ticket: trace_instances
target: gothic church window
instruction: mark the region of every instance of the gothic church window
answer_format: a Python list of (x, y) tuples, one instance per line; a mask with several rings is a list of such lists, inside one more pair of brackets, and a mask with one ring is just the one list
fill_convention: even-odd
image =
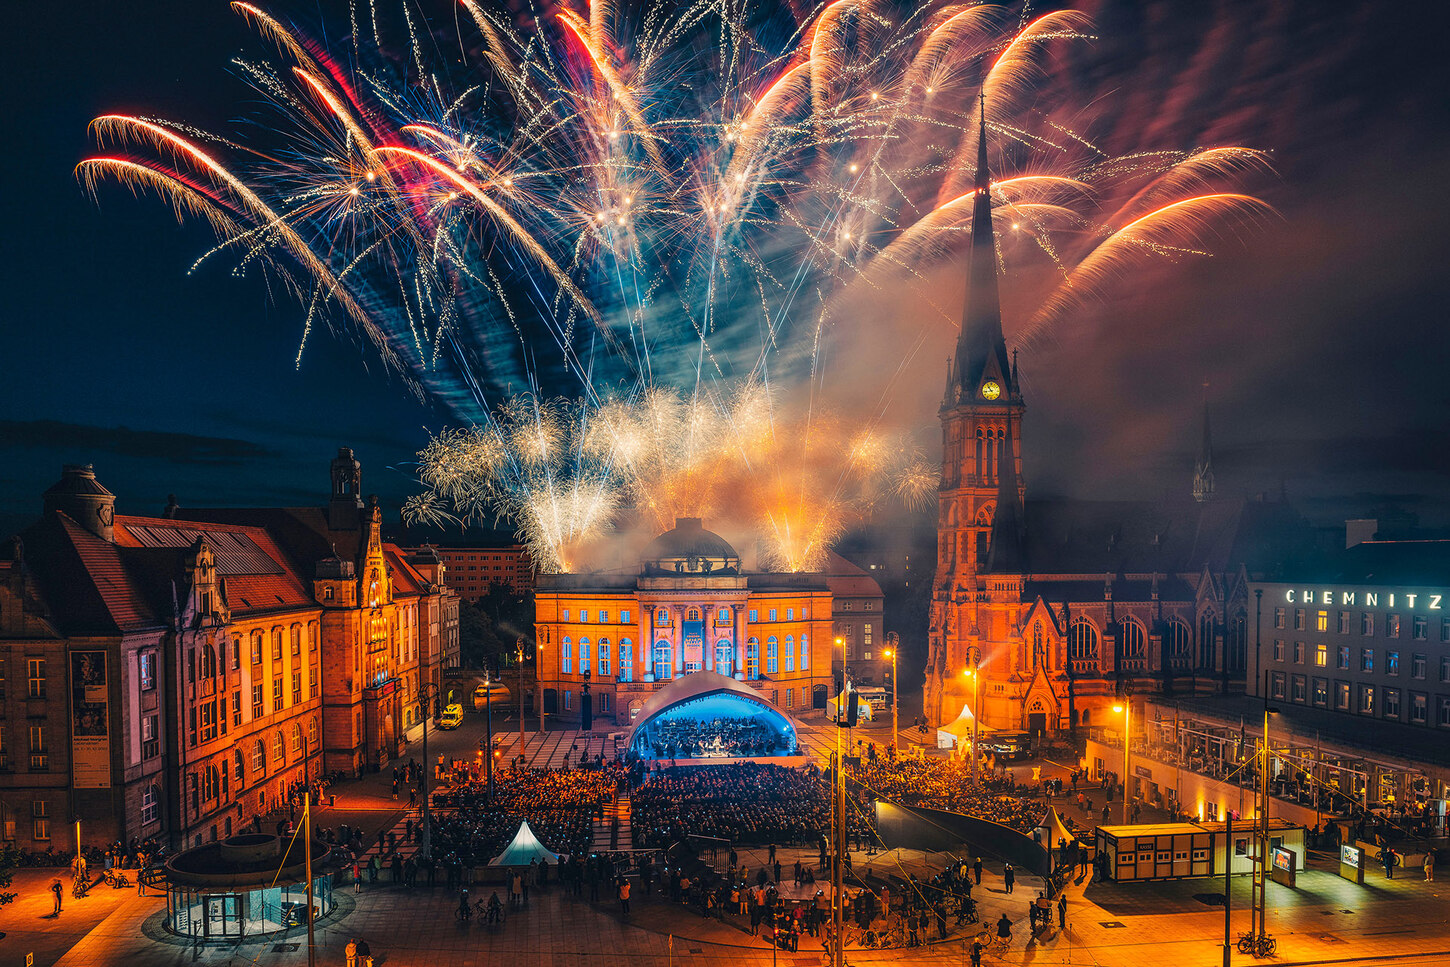
[(1069, 658), (1078, 666), (1097, 663), (1099, 656), (1099, 636), (1092, 624), (1083, 618), (1078, 618), (1072, 624), (1069, 639)]

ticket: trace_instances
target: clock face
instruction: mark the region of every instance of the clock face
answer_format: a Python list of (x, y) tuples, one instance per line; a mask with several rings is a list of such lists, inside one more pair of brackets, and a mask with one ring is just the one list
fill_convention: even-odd
[(988, 400), (997, 400), (1001, 393), (1001, 387), (996, 381), (988, 380), (982, 385), (981, 392), (983, 397)]

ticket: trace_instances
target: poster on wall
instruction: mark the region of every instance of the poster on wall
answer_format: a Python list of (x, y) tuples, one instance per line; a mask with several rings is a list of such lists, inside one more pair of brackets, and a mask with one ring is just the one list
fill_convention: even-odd
[(705, 626), (703, 621), (687, 621), (682, 622), (682, 659), (687, 667), (700, 667), (703, 660)]
[(97, 789), (111, 787), (108, 703), (107, 656), (105, 651), (76, 651), (70, 653), (71, 671), (72, 757), (73, 787)]

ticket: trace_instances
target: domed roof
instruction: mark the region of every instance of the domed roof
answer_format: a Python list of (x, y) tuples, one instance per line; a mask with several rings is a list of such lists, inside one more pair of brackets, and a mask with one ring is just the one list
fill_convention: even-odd
[[(739, 555), (729, 543), (719, 535), (702, 527), (702, 518), (678, 518), (675, 527), (654, 539), (643, 551), (642, 560), (647, 564), (670, 570), (720, 570), (739, 567)], [(676, 569), (676, 563), (684, 566)]]

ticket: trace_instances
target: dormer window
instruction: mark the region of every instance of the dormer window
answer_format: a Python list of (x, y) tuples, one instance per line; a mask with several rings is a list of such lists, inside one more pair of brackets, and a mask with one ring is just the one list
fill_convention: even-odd
[(334, 600), (334, 589), (330, 586), (323, 589), (323, 601), (330, 601)]

